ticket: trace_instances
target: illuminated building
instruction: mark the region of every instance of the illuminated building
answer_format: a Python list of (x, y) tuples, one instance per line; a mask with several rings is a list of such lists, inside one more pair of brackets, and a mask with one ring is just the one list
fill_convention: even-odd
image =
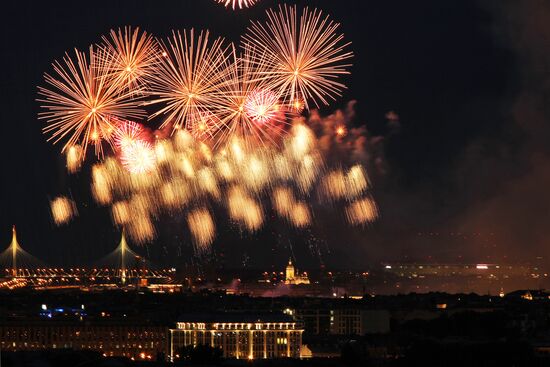
[(476, 276), (496, 278), (503, 278), (515, 276), (536, 277), (540, 277), (541, 273), (541, 269), (535, 265), (521, 264), (488, 264), (484, 263), (464, 264), (442, 263), (385, 263), (383, 267), (384, 272), (407, 278), (438, 277), (465, 276)]
[(505, 297), (510, 298), (522, 299), (524, 300), (531, 301), (535, 300), (537, 301), (550, 299), (550, 294), (548, 291), (542, 290), (526, 289), (528, 290), (519, 290), (511, 292), (505, 295)]
[(35, 351), (55, 349), (91, 350), (100, 352), (105, 356), (123, 356), (136, 359), (155, 360), (159, 353), (164, 353), (166, 349), (166, 339), (167, 331), (166, 327), (150, 325), (122, 320), (114, 320), (96, 321), (92, 323), (64, 320), (34, 320), (22, 322), (3, 322), (0, 326), (0, 346), (2, 351)]
[(287, 265), (285, 273), (285, 284), (292, 284), (296, 285), (303, 284), (310, 284), (310, 281), (308, 277), (307, 273), (299, 274), (297, 270), (292, 263), (292, 259), (289, 259), (288, 265)]
[(276, 315), (270, 314), (260, 315), (229, 313), (207, 315), (184, 315), (177, 324), (177, 329), (170, 329), (170, 345), (169, 354), (172, 361), (177, 360), (181, 348), (189, 346), (206, 345), (216, 348), (221, 348), (224, 358), (249, 359), (296, 358), (301, 358), (302, 340), (303, 329), (291, 318), (284, 315)]

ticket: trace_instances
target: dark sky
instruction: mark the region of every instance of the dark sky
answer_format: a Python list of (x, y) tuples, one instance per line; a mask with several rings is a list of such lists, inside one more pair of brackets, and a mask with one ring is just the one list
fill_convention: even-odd
[[(547, 0), (427, 0), (421, 1), (399, 0), (303, 0), (286, 2), (322, 8), (338, 21), (355, 54), (352, 75), (345, 80), (349, 89), (325, 114), (356, 100), (355, 126), (366, 126), (371, 136), (381, 136), (381, 154), (388, 172), (374, 175), (374, 194), (383, 215), (378, 223), (365, 230), (352, 230), (320, 215), (318, 226), (303, 235), (275, 225), (254, 237), (242, 239), (238, 234), (225, 233), (216, 244), (219, 252), (232, 252), (231, 264), (250, 256), (250, 264), (262, 266), (289, 255), (288, 241), (304, 264), (315, 266), (319, 261), (311, 249), (321, 244), (324, 262), (332, 266), (360, 268), (379, 261), (397, 258), (451, 260), (461, 257), (474, 261), (500, 261), (504, 258), (530, 260), (537, 256), (549, 256), (550, 198), (549, 122), (550, 108), (550, 6)], [(85, 49), (114, 27), (128, 25), (139, 26), (162, 38), (173, 29), (208, 28), (215, 34), (237, 41), (251, 19), (263, 19), (264, 11), (284, 1), (264, 0), (250, 10), (231, 12), (209, 0), (165, 0), (25, 1), (3, 3), (1, 30), (2, 37), (0, 119), (2, 124), (0, 214), (0, 244), (9, 244), (11, 224), (17, 224), (21, 242), (27, 250), (51, 264), (87, 264), (106, 254), (119, 237), (105, 212), (84, 199), (88, 182), (85, 172), (76, 177), (67, 177), (59, 146), (50, 146), (41, 134), (41, 122), (37, 121), (36, 85), (43, 84), (42, 73), (50, 70), (50, 63), (75, 47)], [(70, 194), (79, 198), (80, 217), (68, 227), (55, 228), (49, 215), (49, 199), (59, 194)], [(176, 249), (189, 248), (188, 239), (177, 230), (178, 223), (162, 223), (160, 240), (147, 248), (152, 257), (169, 257)], [(385, 114), (392, 109), (400, 116), (401, 130), (389, 133)]]

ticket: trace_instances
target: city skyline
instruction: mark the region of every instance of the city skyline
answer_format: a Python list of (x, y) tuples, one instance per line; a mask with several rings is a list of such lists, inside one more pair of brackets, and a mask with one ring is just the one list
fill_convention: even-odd
[(7, 2), (1, 15), (0, 114), (3, 141), (0, 145), (0, 365), (59, 367), (181, 367), (185, 366), (298, 367), (461, 367), (466, 366), (533, 367), (550, 365), (550, 194), (550, 108), (550, 2), (506, 0), (415, 1), (405, 0), (98, 0), (89, 3), (59, 0)]

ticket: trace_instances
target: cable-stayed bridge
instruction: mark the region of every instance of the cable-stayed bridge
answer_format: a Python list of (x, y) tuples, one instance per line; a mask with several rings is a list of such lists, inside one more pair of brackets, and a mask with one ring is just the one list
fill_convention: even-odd
[(85, 285), (102, 284), (123, 285), (136, 284), (146, 285), (150, 282), (159, 283), (171, 283), (175, 275), (175, 269), (161, 269), (139, 255), (130, 248), (123, 232), (118, 246), (109, 254), (100, 260), (92, 267), (62, 268), (49, 266), (24, 250), (18, 242), (15, 224), (12, 229), (12, 239), (10, 244), (0, 255), (0, 269), (4, 270), (0, 280), (0, 288), (18, 288), (31, 285), (35, 286), (62, 285)]

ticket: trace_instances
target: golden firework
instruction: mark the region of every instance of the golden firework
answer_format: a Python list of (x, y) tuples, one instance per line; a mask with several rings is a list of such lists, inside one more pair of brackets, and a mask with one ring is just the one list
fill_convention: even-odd
[(121, 150), (125, 147), (131, 144), (140, 139), (143, 132), (141, 127), (138, 123), (131, 121), (127, 121), (119, 119), (111, 118), (112, 122), (114, 126), (113, 138), (113, 142), (116, 147)]
[(101, 51), (99, 54), (100, 68), (105, 68), (104, 77), (109, 79), (109, 82), (121, 88), (140, 95), (146, 88), (148, 80), (153, 74), (156, 66), (159, 62), (162, 56), (158, 43), (153, 36), (144, 31), (140, 32), (139, 26), (133, 30), (130, 26), (125, 28), (116, 30), (111, 30), (109, 36), (102, 36), (103, 43), (100, 47)]
[(110, 204), (112, 201), (112, 190), (114, 182), (108, 170), (106, 165), (101, 164), (97, 164), (92, 167), (92, 193), (95, 199), (99, 204), (104, 205)]
[(152, 146), (147, 142), (143, 140), (137, 140), (126, 144), (121, 149), (121, 153), (120, 158), (123, 165), (129, 172), (140, 174), (152, 171), (156, 166), (156, 156)]
[(318, 194), (332, 202), (345, 200), (345, 214), (350, 223), (359, 225), (373, 221), (377, 215), (376, 206), (371, 199), (363, 199), (368, 193), (368, 179), (362, 165), (355, 165), (348, 169), (341, 168), (330, 170), (326, 168), (313, 131), (304, 124), (295, 124), (280, 146), (249, 145), (241, 139), (234, 136), (225, 148), (213, 151), (184, 129), (178, 129), (170, 139), (158, 139), (153, 146), (147, 149), (156, 163), (150, 171), (145, 170), (130, 172), (124, 168), (125, 163), (112, 157), (92, 167), (92, 191), (98, 204), (110, 206), (114, 223), (125, 227), (129, 236), (137, 243), (143, 243), (153, 240), (156, 234), (155, 222), (162, 214), (181, 215), (187, 220), (195, 246), (196, 251), (201, 252), (207, 249), (216, 236), (216, 226), (213, 216), (206, 208), (223, 206), (232, 220), (247, 233), (260, 230), (266, 223), (265, 214), (271, 198), (272, 208), (277, 215), (296, 228), (301, 229), (311, 225), (314, 217), (310, 200)]
[(131, 215), (129, 206), (127, 202), (125, 201), (120, 201), (113, 204), (111, 208), (111, 212), (114, 222), (119, 225), (124, 225), (130, 222), (131, 218)]
[(372, 199), (367, 197), (367, 198), (360, 199), (350, 204), (346, 207), (345, 212), (347, 218), (350, 224), (355, 225), (364, 225), (368, 223), (373, 222), (378, 216), (378, 209), (375, 203)]
[(219, 84), (219, 96), (218, 101), (220, 108), (218, 114), (221, 120), (220, 129), (213, 135), (215, 147), (231, 141), (234, 137), (240, 139), (249, 147), (261, 145), (277, 145), (279, 138), (283, 135), (289, 125), (287, 116), (292, 112), (283, 108), (279, 102), (281, 96), (277, 92), (270, 90), (268, 80), (262, 77), (267, 72), (267, 64), (261, 62), (262, 58), (256, 55), (256, 62), (252, 61), (252, 48), (246, 49), (242, 55), (238, 56), (236, 50), (232, 48), (231, 58), (224, 70), (225, 77), (224, 82)]
[(234, 11), (237, 7), (240, 9), (251, 6), (258, 2), (260, 0), (216, 0), (218, 3), (222, 4), (226, 7), (227, 7), (231, 6)]
[(187, 217), (188, 224), (197, 250), (201, 252), (206, 250), (211, 245), (215, 238), (215, 225), (211, 215), (207, 209), (202, 208), (200, 209), (196, 209), (189, 213)]
[(337, 137), (341, 138), (346, 136), (347, 134), (347, 130), (346, 126), (342, 125), (338, 125), (335, 130)]
[[(263, 74), (264, 78), (270, 81), (272, 88), (280, 91), (285, 97), (285, 102), (292, 106), (294, 104), (300, 111), (302, 98), (306, 107), (310, 108), (308, 100), (312, 100), (317, 107), (320, 101), (327, 106), (329, 100), (334, 100), (336, 96), (340, 96), (345, 85), (338, 81), (338, 77), (349, 73), (349, 59), (353, 56), (352, 52), (346, 50), (349, 43), (344, 43), (342, 34), (337, 33), (339, 25), (316, 9), (311, 11), (306, 7), (299, 18), (296, 6), (279, 5), (279, 11), (267, 10), (268, 20), (265, 24), (253, 21), (246, 34), (243, 38), (243, 47), (252, 49), (252, 54), (254, 62), (268, 63), (268, 71)], [(267, 56), (256, 52), (265, 52)]]
[(65, 197), (61, 196), (56, 198), (50, 202), (51, 210), (53, 219), (56, 225), (61, 225), (66, 224), (72, 220), (77, 214), (76, 204), (71, 200)]
[(114, 127), (111, 121), (110, 117), (129, 118), (139, 118), (145, 115), (137, 106), (137, 102), (132, 98), (131, 93), (122, 91), (105, 77), (108, 72), (106, 68), (99, 67), (101, 64), (93, 47), (89, 48), (89, 57), (85, 53), (75, 50), (75, 60), (67, 54), (63, 59), (63, 63), (57, 61), (53, 62), (54, 76), (46, 73), (44, 78), (49, 87), (38, 87), (41, 96), (38, 100), (45, 111), (39, 113), (39, 118), (47, 121), (47, 126), (43, 129), (44, 133), (51, 136), (47, 139), (57, 143), (66, 139), (63, 151), (70, 147), (80, 144), (83, 150), (81, 157), (85, 157), (88, 144), (94, 144), (96, 155), (102, 155), (102, 140), (110, 141)]
[(79, 171), (81, 167), (82, 161), (82, 150), (80, 145), (75, 145), (69, 147), (66, 151), (66, 166), (69, 173), (75, 173)]
[(165, 56), (157, 66), (150, 83), (150, 93), (153, 97), (146, 104), (164, 104), (161, 108), (152, 114), (150, 118), (161, 116), (165, 117), (161, 128), (171, 123), (172, 129), (186, 128), (191, 130), (192, 127), (201, 116), (216, 112), (219, 99), (219, 85), (224, 81), (226, 76), (224, 71), (228, 57), (228, 46), (224, 46), (224, 42), (221, 37), (210, 41), (208, 30), (197, 34), (192, 28), (190, 32), (173, 31), (172, 36), (165, 42), (161, 46)]
[(306, 203), (302, 202), (299, 202), (295, 204), (290, 213), (290, 218), (291, 224), (298, 228), (302, 228), (306, 227), (311, 224), (311, 214), (309, 209)]
[(144, 244), (151, 241), (155, 238), (156, 233), (154, 225), (150, 217), (141, 215), (135, 215), (132, 220), (125, 228), (130, 238), (135, 242), (139, 244)]
[(231, 218), (246, 229), (251, 232), (258, 230), (263, 225), (263, 212), (261, 206), (242, 188), (238, 186), (230, 187), (228, 194), (228, 209)]

